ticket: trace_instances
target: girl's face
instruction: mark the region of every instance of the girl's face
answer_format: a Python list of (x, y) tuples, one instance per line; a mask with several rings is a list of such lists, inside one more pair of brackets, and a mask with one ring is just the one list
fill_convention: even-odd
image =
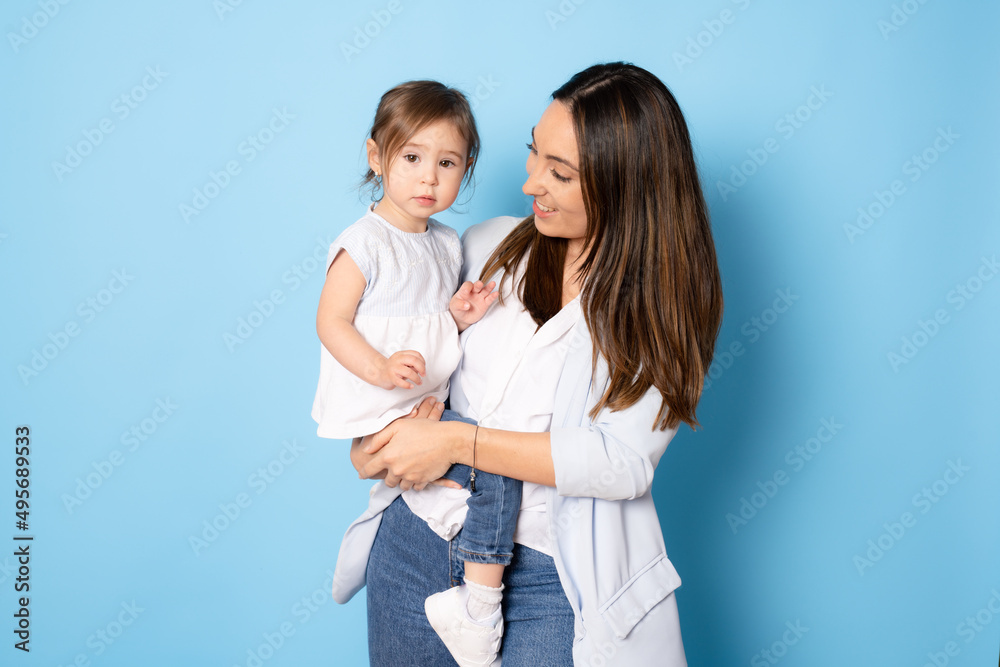
[(377, 213), (399, 229), (409, 232), (426, 232), (429, 217), (450, 207), (457, 197), (468, 163), (466, 142), (452, 122), (441, 119), (426, 126), (414, 134), (396, 155), (385, 157), (380, 154), (378, 147), (372, 139), (368, 140), (368, 165), (381, 176), (385, 195), (376, 206)]
[(582, 252), (587, 226), (587, 221), (579, 174), (579, 151), (572, 117), (569, 110), (562, 102), (552, 101), (533, 130), (526, 167), (528, 177), (522, 189), (525, 194), (534, 197), (533, 207), (536, 229), (545, 236), (569, 239), (567, 254), (570, 258), (578, 256)]

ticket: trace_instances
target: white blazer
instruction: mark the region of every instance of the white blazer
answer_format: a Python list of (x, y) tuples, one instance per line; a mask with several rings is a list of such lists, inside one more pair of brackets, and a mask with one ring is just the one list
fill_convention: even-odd
[[(617, 413), (604, 410), (592, 421), (588, 415), (608, 384), (607, 366), (600, 359), (596, 373), (592, 373), (592, 342), (583, 317), (574, 328), (556, 393), (551, 431), (556, 487), (550, 490), (547, 507), (558, 574), (575, 615), (574, 664), (583, 666), (615, 665), (680, 667), (686, 665), (674, 592), (682, 582), (667, 555), (650, 488), (655, 468), (676, 430), (652, 430), (660, 404), (660, 394), (652, 387), (638, 403)], [(342, 543), (333, 581), (333, 598), (343, 604), (364, 586), (368, 558), (384, 509), (402, 492), (378, 482), (372, 489), (369, 507), (349, 528)], [(507, 217), (492, 219), (469, 229), (464, 240), (466, 275), (474, 277), (494, 247), (521, 219)]]

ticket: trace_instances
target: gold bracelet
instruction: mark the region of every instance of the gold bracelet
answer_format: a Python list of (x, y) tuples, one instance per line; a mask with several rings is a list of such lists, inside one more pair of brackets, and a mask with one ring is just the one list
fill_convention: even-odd
[(476, 457), (477, 447), (477, 442), (479, 425), (477, 424), (474, 436), (473, 451), (473, 463), (470, 476), (470, 491), (475, 492), (476, 490), (475, 486), (476, 466), (477, 461)]

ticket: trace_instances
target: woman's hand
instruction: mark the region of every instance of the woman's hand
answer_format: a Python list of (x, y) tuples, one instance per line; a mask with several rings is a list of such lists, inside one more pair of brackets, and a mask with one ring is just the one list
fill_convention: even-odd
[(459, 484), (442, 478), (452, 463), (451, 453), (453, 442), (462, 436), (461, 428), (470, 426), (459, 422), (439, 422), (444, 405), (428, 397), (408, 417), (395, 420), (379, 432), (362, 440), (360, 455), (368, 459), (358, 468), (362, 477), (375, 478), (384, 473), (385, 483), (390, 486), (398, 486), (404, 490), (414, 489), (419, 490), (431, 483), (454, 488), (462, 488)]
[[(375, 457), (366, 451), (366, 447), (372, 440), (372, 434), (362, 437), (357, 437), (353, 439), (350, 455), (352, 463), (362, 479), (384, 479), (388, 471), (384, 469), (376, 471), (370, 468), (366, 474), (364, 467)], [(439, 403), (432, 397), (427, 397), (408, 414), (400, 419), (414, 418), (440, 420), (444, 407), (444, 403)]]

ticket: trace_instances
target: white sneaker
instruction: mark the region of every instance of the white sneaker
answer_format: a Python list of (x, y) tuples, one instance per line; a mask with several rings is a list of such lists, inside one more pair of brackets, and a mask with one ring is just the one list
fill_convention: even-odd
[(498, 656), (503, 630), (502, 612), (498, 610), (488, 618), (478, 622), (471, 618), (467, 610), (467, 594), (463, 587), (453, 587), (445, 591), (429, 596), (425, 601), (425, 612), (430, 623), (460, 667), (496, 667), (500, 665)]

